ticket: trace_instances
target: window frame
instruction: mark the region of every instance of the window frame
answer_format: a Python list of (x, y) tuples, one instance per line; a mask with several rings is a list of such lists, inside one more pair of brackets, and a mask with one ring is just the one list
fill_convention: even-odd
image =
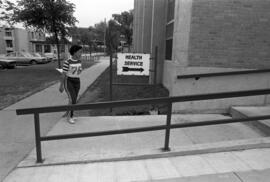
[[(168, 0), (167, 13), (166, 23), (165, 30), (166, 30), (165, 33), (165, 60), (167, 60), (172, 61), (173, 47), (173, 36), (174, 32), (175, 12), (175, 0)], [(173, 9), (173, 14), (168, 14), (172, 11)], [(171, 25), (172, 27), (172, 31), (171, 33), (170, 27)], [(170, 53), (168, 52), (169, 50), (170, 52)], [(168, 32), (169, 30), (170, 32)]]

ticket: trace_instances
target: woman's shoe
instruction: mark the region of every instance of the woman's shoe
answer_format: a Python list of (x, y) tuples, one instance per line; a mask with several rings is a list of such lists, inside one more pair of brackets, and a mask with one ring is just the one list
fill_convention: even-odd
[(75, 124), (75, 120), (72, 118), (67, 118), (67, 121), (71, 124)]

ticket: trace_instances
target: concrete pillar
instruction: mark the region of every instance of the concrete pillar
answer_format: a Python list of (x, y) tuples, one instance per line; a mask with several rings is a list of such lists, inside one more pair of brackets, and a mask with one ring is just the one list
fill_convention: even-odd
[[(166, 14), (167, 1), (165, 0), (154, 0), (153, 3), (153, 8), (152, 12), (153, 16), (152, 24), (151, 37), (152, 42), (151, 45), (151, 52), (153, 56), (154, 54), (156, 45), (157, 47), (158, 45), (158, 56), (157, 65), (158, 63), (157, 70), (157, 83), (162, 83), (163, 65), (165, 57), (165, 42)], [(150, 82), (153, 83), (154, 76), (153, 72), (150, 76)], [(153, 61), (150, 66), (152, 70), (154, 67)]]
[(134, 0), (134, 32), (133, 36), (134, 46), (134, 52), (141, 52), (142, 42), (141, 44), (142, 38), (142, 34), (143, 16), (142, 14), (143, 10), (143, 1), (145, 0)]
[(144, 1), (146, 0), (139, 0), (138, 3), (138, 10), (139, 8), (137, 19), (138, 17), (138, 37), (137, 35), (138, 39), (138, 43), (137, 52), (141, 52), (140, 53), (144, 51), (142, 49), (143, 45), (142, 47), (143, 35), (142, 37), (143, 33), (143, 19)]
[(144, 30), (144, 26), (146, 22), (145, 21), (145, 10), (146, 12), (145, 7), (145, 1), (147, 0), (141, 0), (142, 4), (142, 21), (141, 34), (141, 38), (140, 47), (141, 51), (139, 52), (143, 52), (144, 42), (144, 36), (145, 38), (144, 32), (145, 34)]
[(181, 66), (187, 66), (188, 64), (188, 56), (190, 27), (191, 21), (192, 0), (176, 0), (175, 3), (174, 27), (173, 46), (172, 61), (173, 61)]
[(137, 43), (138, 45), (137, 36), (138, 36), (137, 33), (137, 29), (138, 23), (136, 22), (138, 22), (137, 18), (138, 10), (137, 3), (138, 5), (138, 0), (134, 0), (134, 13), (133, 17), (134, 15), (133, 24), (133, 44), (132, 42), (133, 46), (133, 51), (136, 52), (137, 52)]
[(155, 0), (143, 0), (145, 1), (144, 6), (144, 11), (143, 15), (144, 15), (143, 21), (144, 19), (143, 26), (143, 45), (142, 49), (144, 53), (151, 53), (151, 40), (152, 22), (152, 17), (153, 1)]
[[(166, 12), (167, 0), (134, 0), (134, 35), (133, 33), (134, 50), (136, 52), (145, 53), (149, 53), (154, 56), (155, 51), (155, 47), (158, 46), (158, 58), (157, 62), (158, 66), (157, 75), (157, 83), (161, 83), (162, 79), (163, 65), (165, 57), (165, 39), (166, 17)], [(154, 83), (154, 74), (153, 71), (150, 75), (150, 83)], [(154, 70), (154, 66), (153, 60), (150, 64), (150, 70)]]

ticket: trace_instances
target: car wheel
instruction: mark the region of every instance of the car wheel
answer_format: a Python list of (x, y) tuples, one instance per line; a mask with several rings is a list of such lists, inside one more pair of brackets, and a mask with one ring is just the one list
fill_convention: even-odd
[(34, 65), (38, 63), (37, 62), (36, 60), (32, 60), (31, 59), (30, 64)]

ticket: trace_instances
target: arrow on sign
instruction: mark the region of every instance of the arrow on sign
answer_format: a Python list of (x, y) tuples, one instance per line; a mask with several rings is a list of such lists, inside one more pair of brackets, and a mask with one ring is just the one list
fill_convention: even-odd
[(145, 70), (142, 68), (132, 68), (126, 67), (122, 67), (122, 71), (124, 72), (133, 71), (138, 71), (142, 72)]

